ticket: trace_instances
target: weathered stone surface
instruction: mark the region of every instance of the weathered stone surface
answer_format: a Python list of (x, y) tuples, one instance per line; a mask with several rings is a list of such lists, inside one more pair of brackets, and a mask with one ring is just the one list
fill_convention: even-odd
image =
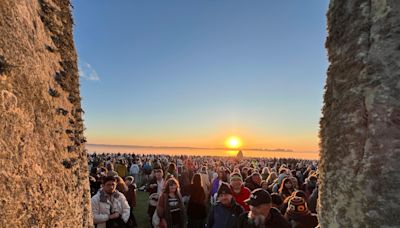
[(72, 20), (69, 0), (0, 0), (0, 180), (0, 227), (91, 227), (90, 200), (86, 157), (83, 146), (84, 138), (82, 133), (83, 127), (81, 112), (77, 58), (72, 36)]
[(328, 15), (328, 25), (329, 35), (326, 44), (328, 50), (330, 65), (326, 84), (325, 99), (320, 135), (321, 139), (321, 179), (319, 203), (319, 217), (322, 227), (400, 227), (400, 194), (398, 194), (400, 186), (400, 174), (398, 170), (400, 158), (400, 0), (331, 0)]

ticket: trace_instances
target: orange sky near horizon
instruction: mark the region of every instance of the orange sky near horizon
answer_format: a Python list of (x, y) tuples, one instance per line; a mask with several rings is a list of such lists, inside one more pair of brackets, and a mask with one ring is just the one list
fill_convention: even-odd
[(171, 135), (160, 135), (154, 134), (153, 138), (146, 135), (134, 134), (127, 135), (119, 133), (113, 134), (108, 133), (103, 135), (90, 132), (87, 134), (88, 138), (88, 143), (93, 144), (125, 145), (156, 146), (179, 147), (191, 147), (214, 148), (226, 148), (225, 141), (232, 136), (236, 136), (240, 138), (242, 142), (241, 148), (256, 148), (279, 149), (290, 149), (296, 151), (311, 151), (318, 152), (319, 148), (319, 139), (317, 135), (311, 134), (281, 135), (266, 135), (252, 134), (244, 132), (240, 133), (231, 133), (229, 132), (217, 134), (209, 136), (200, 134), (196, 135), (188, 134), (183, 137), (179, 135), (169, 134)]

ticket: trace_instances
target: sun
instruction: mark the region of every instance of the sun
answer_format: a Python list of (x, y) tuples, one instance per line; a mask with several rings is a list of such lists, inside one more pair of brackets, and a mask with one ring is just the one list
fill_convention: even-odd
[(228, 148), (235, 149), (240, 148), (240, 147), (242, 144), (242, 142), (240, 138), (235, 136), (232, 136), (227, 139), (225, 143)]

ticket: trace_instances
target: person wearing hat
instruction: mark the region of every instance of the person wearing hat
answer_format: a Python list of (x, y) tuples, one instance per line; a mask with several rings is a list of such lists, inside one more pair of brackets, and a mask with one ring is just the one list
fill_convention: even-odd
[(316, 215), (312, 214), (311, 213), (308, 209), (307, 205), (304, 199), (304, 198), (296, 196), (292, 196), (289, 201), (287, 210), (285, 214), (285, 217), (290, 223), (294, 228), (313, 228), (317, 226), (318, 224), (318, 220)]
[(210, 209), (209, 217), (207, 225), (207, 228), (219, 228), (232, 227), (236, 227), (238, 218), (245, 210), (234, 200), (230, 186), (227, 183), (223, 182), (220, 186), (217, 193), (218, 203)]
[(261, 184), (262, 180), (261, 175), (257, 172), (253, 172), (250, 178), (248, 183), (246, 183), (246, 187), (252, 191), (256, 189), (261, 188)]
[(242, 177), (240, 173), (233, 173), (230, 178), (230, 187), (231, 185), (232, 194), (235, 199), (235, 201), (243, 207), (245, 211), (249, 211), (250, 210), (249, 205), (247, 205), (244, 201), (249, 198), (251, 193), (249, 189), (243, 185), (243, 182)]
[(262, 228), (266, 227), (271, 228), (289, 228), (291, 227), (289, 223), (280, 213), (278, 209), (272, 207), (272, 200), (270, 194), (266, 191), (260, 188), (252, 191), (250, 198), (245, 201), (250, 207), (250, 211), (243, 214), (239, 217), (238, 224), (237, 228)]

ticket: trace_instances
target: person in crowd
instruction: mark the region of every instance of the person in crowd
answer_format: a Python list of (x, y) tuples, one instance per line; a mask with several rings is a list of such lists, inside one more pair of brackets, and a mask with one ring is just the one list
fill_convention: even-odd
[(317, 213), (316, 211), (318, 196), (318, 184), (317, 186), (313, 191), (309, 198), (308, 199), (308, 203), (307, 201), (309, 209), (312, 213)]
[(202, 166), (200, 176), (201, 174), (201, 179), (203, 190), (204, 188), (205, 196), (205, 202), (209, 202), (210, 193), (211, 189), (211, 185), (209, 176), (207, 168), (207, 166)]
[(119, 176), (114, 177), (116, 178), (117, 182), (117, 190), (122, 193), (125, 194), (129, 190), (127, 185), (126, 185), (124, 180)]
[(202, 179), (201, 174), (194, 174), (191, 185), (189, 185), (188, 189), (188, 193), (190, 197), (188, 204), (187, 212), (188, 218), (188, 227), (193, 228), (205, 228), (207, 214), (206, 209), (206, 200), (205, 202), (206, 196), (204, 190), (202, 186)]
[(257, 172), (253, 172), (249, 181), (245, 186), (252, 191), (258, 188), (261, 188), (261, 183), (262, 179), (260, 174)]
[(318, 224), (318, 220), (316, 216), (309, 211), (305, 200), (301, 197), (299, 197), (295, 196), (290, 198), (287, 210), (285, 214), (285, 218), (288, 220), (291, 225), (292, 228), (314, 228), (319, 225)]
[(127, 168), (123, 161), (119, 159), (115, 165), (115, 171), (119, 174), (117, 175), (123, 178), (127, 176), (128, 174)]
[(318, 181), (317, 175), (310, 175), (306, 180), (304, 184), (304, 190), (308, 198), (312, 194), (314, 190), (317, 186), (317, 179)]
[(188, 191), (188, 189), (187, 189), (190, 184), (190, 175), (189, 171), (187, 167), (183, 166), (182, 168), (181, 166), (181, 176), (180, 174), (178, 179), (181, 189), (182, 196), (183, 195), (187, 195)]
[(177, 179), (178, 177), (177, 168), (175, 163), (170, 163), (167, 170), (165, 174), (165, 179), (170, 179), (168, 178), (173, 177)]
[(136, 193), (137, 187), (134, 180), (134, 177), (130, 176), (129, 176), (125, 178), (125, 184), (128, 188), (128, 191), (124, 194), (131, 208), (135, 208), (136, 206)]
[(250, 198), (246, 202), (250, 207), (250, 211), (242, 214), (239, 218), (238, 224), (237, 228), (262, 228), (266, 227), (271, 228), (291, 228), (289, 223), (281, 214), (278, 209), (272, 207), (272, 200), (270, 194), (266, 191), (260, 188), (252, 191)]
[(118, 174), (115, 170), (114, 172), (114, 167), (112, 163), (110, 161), (109, 164), (108, 162), (106, 166), (107, 170), (107, 176), (114, 176), (114, 177), (118, 176)]
[(270, 191), (269, 186), (266, 180), (263, 180), (261, 183), (261, 188), (267, 191)]
[(147, 186), (147, 191), (149, 194), (149, 201), (148, 210), (147, 212), (150, 220), (150, 224), (152, 224), (152, 219), (154, 214), (156, 210), (157, 203), (160, 195), (162, 194), (165, 181), (163, 177), (163, 170), (159, 167), (155, 167), (154, 171), (153, 169), (154, 176)]
[(236, 202), (243, 207), (245, 211), (249, 211), (250, 209), (249, 207), (244, 201), (249, 198), (250, 194), (250, 190), (244, 186), (241, 174), (239, 173), (233, 173), (230, 178), (230, 185), (232, 190), (232, 194)]
[(118, 226), (123, 228), (128, 222), (130, 215), (130, 208), (128, 203), (124, 195), (116, 190), (117, 185), (117, 181), (115, 177), (111, 176), (103, 177), (103, 182), (102, 189), (96, 195), (92, 197), (91, 202), (92, 211), (93, 217), (93, 222), (97, 228), (101, 228), (114, 227)]
[(272, 207), (278, 209), (281, 213), (281, 209), (283, 205), (283, 200), (281, 196), (277, 193), (272, 193), (271, 195)]
[(283, 200), (284, 200), (290, 196), (295, 191), (294, 187), (290, 178), (285, 178), (282, 182), (281, 186), (279, 190), (279, 194), (280, 194)]
[[(278, 177), (276, 173), (277, 172), (271, 172), (268, 177), (266, 181), (267, 181), (267, 182), (270, 187), (273, 183), (274, 184), (275, 181)], [(271, 188), (272, 190), (272, 187)]]
[(299, 190), (299, 183), (297, 178), (292, 176), (291, 178), (290, 176), (291, 183), (292, 181), (293, 188), (297, 190), (298, 188)]
[(136, 219), (134, 215), (134, 209), (136, 206), (136, 191), (137, 187), (134, 180), (134, 177), (130, 176), (127, 176), (125, 179), (125, 184), (128, 188), (128, 191), (124, 193), (125, 196), (131, 209), (130, 219), (132, 224), (131, 223), (131, 227), (135, 227), (137, 226)]
[(237, 221), (239, 217), (245, 210), (234, 200), (230, 186), (226, 182), (222, 182), (217, 192), (218, 201), (216, 205), (215, 205), (210, 209), (208, 221), (207, 228), (215, 228), (236, 227), (237, 225)]
[(279, 174), (276, 181), (275, 182), (275, 183), (272, 188), (272, 192), (274, 192), (278, 193), (284, 179), (288, 177), (288, 171), (285, 167), (285, 165), (282, 165), (279, 169)]
[(89, 178), (90, 185), (90, 189), (91, 197), (92, 197), (98, 192), (101, 187), (101, 178), (102, 178), (98, 173), (97, 174), (98, 170), (96, 167), (92, 167)]
[(262, 170), (261, 176), (262, 178), (262, 180), (266, 181), (269, 175), (269, 171), (268, 167), (264, 167)]
[(134, 162), (133, 162), (130, 168), (129, 174), (133, 176), (137, 186), (140, 187), (141, 187), (140, 176), (140, 168), (136, 161)]
[(213, 180), (212, 185), (211, 193), (211, 197), (215, 197), (214, 196), (217, 192), (219, 187), (223, 181), (225, 174), (225, 170), (221, 167), (219, 171), (218, 172), (218, 177)]
[(283, 202), (282, 206), (281, 207), (281, 211), (283, 215), (285, 214), (288, 207), (289, 201), (292, 197), (299, 197), (303, 198), (307, 203), (307, 197), (304, 191), (298, 190), (294, 191), (291, 195), (292, 196), (287, 197)]
[(165, 182), (165, 186), (163, 192), (160, 196), (157, 206), (156, 212), (160, 220), (159, 228), (182, 228), (186, 227), (185, 210), (184, 205), (181, 194), (180, 195), (179, 184), (175, 178), (171, 177)]

